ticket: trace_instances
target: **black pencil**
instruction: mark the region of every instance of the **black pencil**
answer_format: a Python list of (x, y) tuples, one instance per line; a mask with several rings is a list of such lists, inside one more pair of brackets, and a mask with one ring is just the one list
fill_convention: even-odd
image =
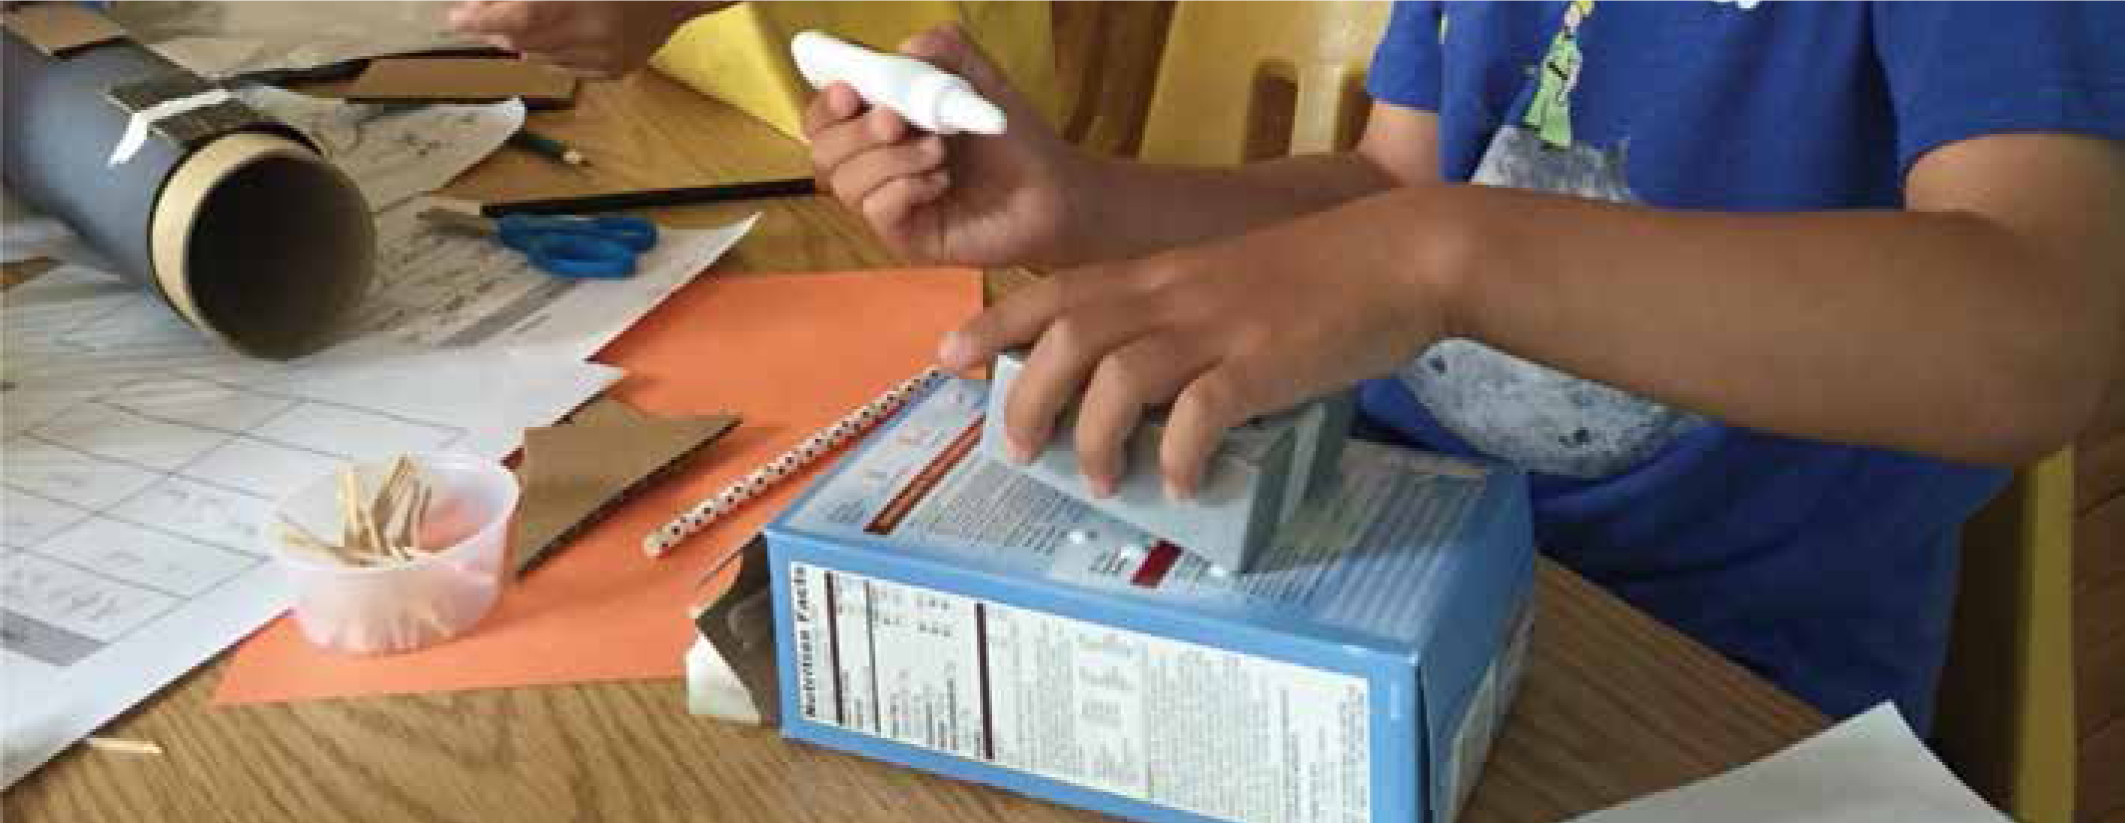
[(545, 215), (566, 214), (588, 214), (645, 208), (737, 201), (776, 197), (815, 195), (817, 191), (813, 178), (786, 179), (679, 188), (626, 191), (592, 195), (485, 203), (481, 208), (482, 216), (497, 217), (515, 214)]

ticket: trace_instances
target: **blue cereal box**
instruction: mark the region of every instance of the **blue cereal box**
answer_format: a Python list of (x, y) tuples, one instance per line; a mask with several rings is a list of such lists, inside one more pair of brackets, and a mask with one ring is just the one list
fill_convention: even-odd
[(1347, 444), (1333, 485), (1287, 523), (1249, 572), (1231, 573), (1076, 502), (978, 450), (987, 383), (941, 380), (818, 481), (767, 529), (784, 733), (792, 738), (1127, 818), (1158, 823), (1450, 823), (1465, 796), (1511, 701), (1527, 639), (1533, 560), (1525, 477), (1510, 467), (1361, 442)]

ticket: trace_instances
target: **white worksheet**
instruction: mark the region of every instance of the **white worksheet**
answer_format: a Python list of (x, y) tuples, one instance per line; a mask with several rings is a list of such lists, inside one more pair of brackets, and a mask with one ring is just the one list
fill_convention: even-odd
[(1574, 823), (1691, 823), (1716, 820), (1731, 823), (1901, 823), (1906, 820), (1933, 823), (2012, 823), (1958, 780), (1915, 735), (1892, 704), (1886, 702), (1789, 748), (1729, 772), (1575, 819)]
[(718, 229), (661, 229), (661, 242), (638, 260), (636, 274), (619, 280), (557, 278), (541, 272), (522, 255), (490, 238), (444, 228), (416, 219), (417, 203), (407, 203), (378, 215), (378, 284), (356, 319), (357, 332), (369, 343), (384, 341), (401, 346), (538, 347), (587, 358), (719, 258), (750, 231), (758, 216)]
[(410, 109), (385, 105), (359, 104), (313, 97), (273, 87), (249, 87), (238, 93), (247, 104), (307, 134), (322, 154), (354, 179), (374, 211), (381, 211), (441, 187), (498, 149), (525, 121), (525, 106), (516, 100), (480, 105), (431, 105)]

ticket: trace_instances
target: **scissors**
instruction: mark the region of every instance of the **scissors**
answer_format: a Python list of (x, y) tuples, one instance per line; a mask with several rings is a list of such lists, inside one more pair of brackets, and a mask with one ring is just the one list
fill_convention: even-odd
[(497, 233), (504, 244), (523, 253), (538, 267), (555, 275), (573, 278), (622, 278), (634, 274), (636, 257), (657, 245), (658, 234), (655, 224), (643, 218), (624, 216), (585, 217), (510, 215), (495, 220)]
[(643, 218), (624, 216), (593, 217), (510, 215), (492, 220), (439, 209), (422, 212), (421, 217), (437, 222), (498, 237), (503, 244), (524, 254), (538, 268), (564, 278), (618, 279), (633, 275), (638, 256), (657, 245), (659, 235), (655, 224)]

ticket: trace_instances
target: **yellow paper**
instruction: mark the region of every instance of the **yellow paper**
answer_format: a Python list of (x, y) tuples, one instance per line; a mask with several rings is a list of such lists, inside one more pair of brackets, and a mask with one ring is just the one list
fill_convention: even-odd
[(1002, 0), (917, 0), (889, 3), (812, 0), (779, 0), (767, 3), (749, 2), (697, 18), (682, 28), (653, 59), (652, 66), (705, 94), (723, 100), (761, 119), (794, 138), (802, 139), (801, 116), (813, 93), (799, 75), (787, 51), (791, 36), (813, 28), (873, 48), (889, 50), (911, 35), (943, 22), (958, 21), (1052, 124), (1060, 116), (1048, 4)]

